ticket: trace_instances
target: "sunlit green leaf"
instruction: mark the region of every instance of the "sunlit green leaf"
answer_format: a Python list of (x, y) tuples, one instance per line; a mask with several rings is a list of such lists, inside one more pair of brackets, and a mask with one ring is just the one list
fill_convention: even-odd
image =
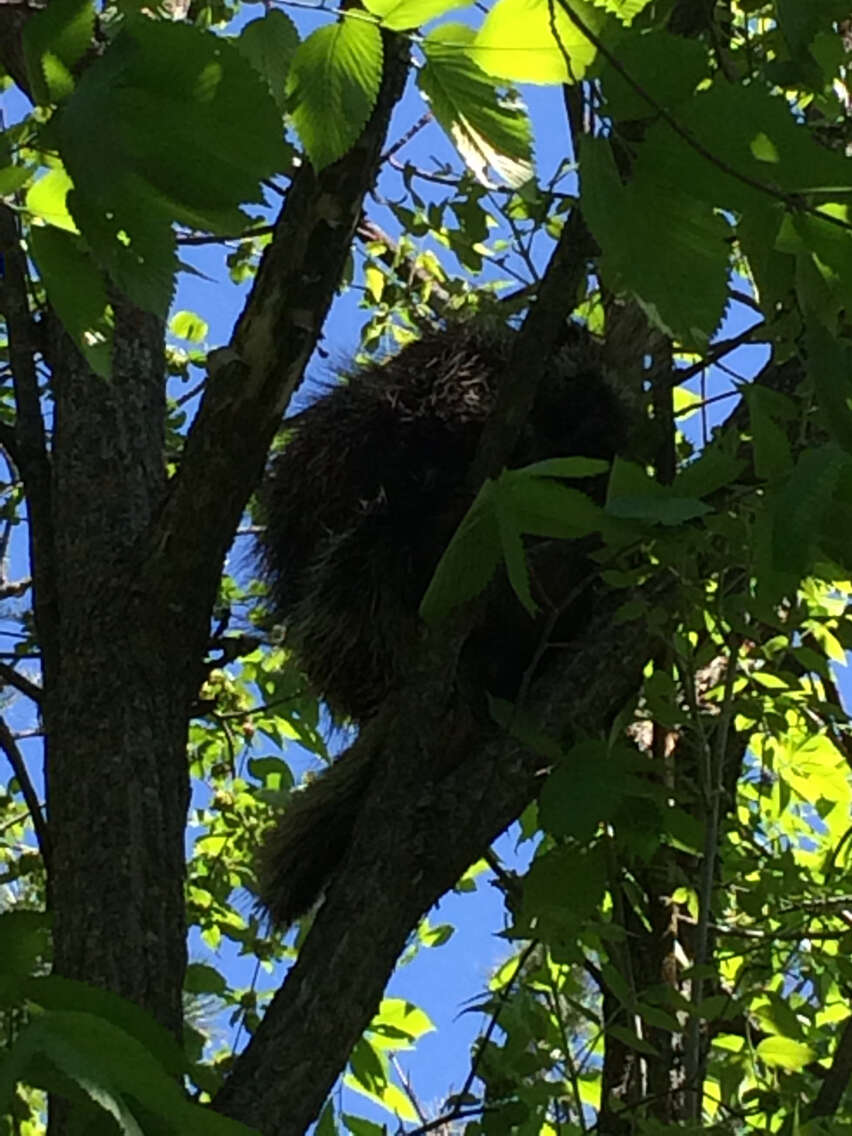
[(308, 155), (316, 169), (322, 169), (343, 155), (357, 140), (375, 104), (380, 82), (383, 56), (381, 35), (377, 26), (363, 19), (348, 18), (319, 28), (300, 44), (293, 56), (287, 83), (287, 98), (291, 116)]

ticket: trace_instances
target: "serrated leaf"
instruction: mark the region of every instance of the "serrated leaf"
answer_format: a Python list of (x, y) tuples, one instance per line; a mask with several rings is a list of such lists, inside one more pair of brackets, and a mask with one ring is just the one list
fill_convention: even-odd
[(602, 509), (581, 491), (561, 484), (548, 477), (531, 476), (528, 469), (507, 471), (499, 478), (498, 491), (502, 507), (512, 517), (515, 528), (522, 533), (535, 536), (571, 539), (598, 531), (606, 524), (606, 518)]
[(670, 526), (675, 526), (704, 515), (711, 511), (709, 506), (694, 498), (679, 497), (673, 494), (667, 494), (663, 496), (623, 496), (613, 500), (607, 505), (607, 511), (614, 516), (628, 520), (636, 520)]
[(111, 369), (112, 337), (112, 319), (103, 275), (79, 239), (57, 228), (35, 225), (30, 233), (30, 250), (52, 305), (67, 332), (94, 371), (104, 377), (108, 377)]
[(422, 44), (427, 63), (418, 74), (418, 86), (430, 105), (437, 121), (451, 138), (468, 167), (482, 184), (491, 185), (488, 170), (493, 169), (503, 181), (514, 187), (525, 184), (532, 176), (531, 126), (524, 107), (516, 96), (500, 96), (493, 83), (466, 51), (475, 33), (467, 25), (447, 24), (430, 33)]
[(773, 1036), (764, 1039), (756, 1046), (756, 1055), (767, 1065), (783, 1068), (790, 1071), (799, 1071), (816, 1059), (816, 1054), (808, 1045), (791, 1039), (778, 1036)]
[[(498, 0), (485, 19), (471, 46), (471, 54), (482, 70), (488, 74), (513, 81), (545, 84), (578, 82), (582, 79), (596, 55), (596, 49), (564, 11), (562, 4), (551, 4), (549, 0)], [(604, 19), (603, 13), (581, 0), (564, 0), (565, 4), (578, 14), (591, 31), (598, 32)]]
[(681, 497), (705, 497), (730, 484), (737, 478), (744, 468), (744, 462), (723, 450), (717, 445), (710, 445), (705, 448), (700, 457), (678, 473), (672, 485), (673, 493)]
[(74, 85), (71, 69), (91, 45), (94, 31), (95, 13), (92, 0), (51, 0), (50, 4), (33, 15), (25, 24), (22, 37), (24, 54), (33, 95), (38, 103), (56, 102), (72, 93)]
[(694, 194), (658, 177), (647, 164), (625, 186), (620, 179), (608, 140), (583, 138), (581, 150), (582, 211), (602, 251), (601, 272), (618, 290), (630, 289), (649, 318), (667, 334), (703, 350), (722, 320), (726, 302), (730, 253), (728, 224), (708, 205), (696, 200)]
[(273, 97), (280, 110), (286, 110), (286, 88), (288, 71), (294, 54), (300, 43), (299, 33), (293, 21), (279, 9), (269, 8), (263, 17), (251, 21), (245, 25), (235, 42), (237, 47), (266, 82)]
[(567, 753), (547, 779), (541, 792), (539, 816), (544, 829), (552, 835), (559, 837), (573, 837), (582, 842), (588, 841), (594, 834), (599, 824), (612, 818), (630, 787), (625, 768), (618, 755), (609, 753), (605, 742), (591, 742), (576, 746)]
[(375, 105), (382, 73), (383, 51), (380, 31), (376, 25), (362, 19), (344, 19), (316, 30), (301, 43), (293, 56), (287, 82), (287, 100), (294, 125), (314, 167), (319, 170), (332, 163), (348, 151), (360, 135)]
[(849, 469), (852, 458), (833, 443), (816, 449), (805, 450), (788, 477), (785, 487), (772, 503), (772, 542), (773, 564), (777, 571), (803, 574), (808, 568), (812, 551), (841, 474)]
[(792, 462), (790, 445), (786, 432), (778, 424), (778, 420), (783, 421), (789, 420), (789, 406), (781, 396), (756, 384), (750, 384), (743, 393), (748, 407), (752, 435), (755, 471), (759, 477), (768, 480), (781, 476), (790, 469)]
[(470, 0), (365, 0), (365, 7), (374, 15), (378, 17), (382, 25), (390, 30), (401, 31), (418, 27), (439, 16), (456, 8), (467, 6)]
[(75, 188), (67, 203), (94, 255), (122, 291), (135, 302), (164, 316), (170, 300), (175, 261), (172, 225), (176, 220), (196, 228), (230, 232), (246, 223), (239, 203), (263, 200), (259, 180), (275, 172), (284, 162), (280, 115), (262, 79), (244, 57), (226, 40), (189, 26), (137, 17), (120, 33), (106, 51), (87, 68), (74, 93), (55, 119), (60, 151)]

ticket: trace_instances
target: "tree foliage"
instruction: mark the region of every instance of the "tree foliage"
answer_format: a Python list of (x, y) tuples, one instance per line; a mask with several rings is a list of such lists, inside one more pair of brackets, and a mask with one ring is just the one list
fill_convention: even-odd
[[(313, 21), (216, 0), (161, 5), (25, 2), (0, 6), (0, 78), (11, 109), (0, 134), (0, 428), (3, 555), (0, 746), (12, 772), (0, 792), (0, 1003), (5, 1039), (0, 1089), (2, 1131), (28, 1133), (51, 1131), (161, 1132), (377, 1133), (379, 1124), (338, 1107), (341, 1076), (406, 1133), (846, 1133), (852, 1049), (852, 742), (843, 696), (852, 572), (852, 184), (851, 21), (841, 0), (494, 0), (485, 13), (458, 0), (366, 0)], [(338, 291), (361, 291), (366, 352), (408, 342), (431, 320), (489, 309), (519, 327), (513, 357), (470, 473), (477, 494), (423, 598), (424, 645), (405, 681), (341, 759), (372, 772), (349, 852), (318, 911), (285, 941), (246, 903), (264, 830), (293, 794), (292, 742), (328, 761), (322, 708), (292, 659), (262, 628), (262, 589), (231, 544), (251, 523), (250, 498)], [(382, 994), (400, 953), (438, 948), (453, 931), (425, 917), (446, 889), (475, 890), (484, 857), (505, 898), (506, 959), (476, 1000), (485, 1022), (457, 1091), (429, 1116), (392, 1061), (432, 1027), (424, 1010)], [(492, 700), (493, 728), (474, 727), (454, 696), (454, 664), (478, 596), (498, 572), (531, 612), (535, 548), (593, 541), (595, 576), (579, 599), (592, 614), (571, 644), (552, 642), (548, 618), (514, 704)], [(594, 332), (631, 417), (629, 451), (613, 463), (603, 506), (566, 481), (601, 471), (577, 454), (515, 471), (503, 468), (566, 317)], [(199, 245), (223, 246), (232, 285), (247, 286), (246, 305), (220, 349), (207, 349), (212, 313), (173, 309)], [(293, 962), (275, 995), (237, 984), (216, 953), (226, 942), (262, 967)], [(517, 817), (532, 863), (521, 873), (489, 848)], [(556, 88), (537, 139), (518, 83)], [(442, 130), (456, 157), (429, 164), (417, 143)], [(761, 368), (741, 363), (740, 348), (760, 346)], [(187, 933), (207, 952), (187, 965)], [(557, 150), (551, 173), (534, 155)]]

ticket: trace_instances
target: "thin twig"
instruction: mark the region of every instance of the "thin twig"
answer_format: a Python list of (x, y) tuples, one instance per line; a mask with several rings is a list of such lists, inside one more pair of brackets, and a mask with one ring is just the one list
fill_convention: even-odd
[(27, 770), (25, 761), (14, 737), (5, 720), (0, 717), (0, 747), (6, 754), (20, 788), (32, 821), (37, 842), (44, 862), (49, 864), (49, 837), (48, 828), (42, 812), (40, 804)]

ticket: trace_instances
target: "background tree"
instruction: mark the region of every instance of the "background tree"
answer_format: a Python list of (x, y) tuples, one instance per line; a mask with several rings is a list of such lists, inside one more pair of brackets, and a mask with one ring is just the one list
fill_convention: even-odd
[[(833, 0), (699, 4), (670, 0), (498, 0), (481, 18), (414, 31), (458, 5), (442, 0), (375, 0), (337, 13), (304, 39), (279, 8), (243, 25), (227, 3), (141, 8), (55, 0), (0, 7), (0, 62), (24, 109), (3, 129), (0, 218), (5, 549), (26, 526), (31, 576), (2, 583), (11, 645), (0, 667), (7, 688), (38, 706), (47, 813), (14, 704), (0, 732), (13, 777), (0, 799), (5, 904), (0, 971), (8, 1050), (0, 1086), (8, 1131), (37, 1131), (48, 1090), (51, 1131), (263, 1131), (373, 1131), (369, 1120), (337, 1114), (329, 1094), (347, 1063), (361, 1089), (421, 1130), (466, 1123), (473, 1132), (847, 1131), (843, 1100), (852, 1067), (848, 725), (830, 665), (846, 659), (852, 426), (847, 310), (852, 269), (847, 7)], [(255, 586), (221, 574), (224, 560), (338, 288), (355, 279), (372, 313), (365, 341), (409, 338), (418, 322), (484, 303), (464, 273), (480, 269), (486, 252), (523, 286), (491, 289), (522, 326), (472, 471), (481, 542), (451, 544), (423, 608), (431, 629), (410, 678), (363, 730), (344, 760), (372, 770), (350, 850), (280, 989), (265, 1007), (207, 965), (186, 966), (188, 925), (213, 946), (225, 934), (263, 962), (284, 949), (234, 897), (250, 886), (257, 836), (290, 783), (280, 757), (244, 757), (259, 735), (321, 749), (318, 709), (282, 650), (263, 645), (239, 617)], [(429, 941), (420, 919), (519, 815), (525, 836), (540, 834), (531, 870), (521, 880), (490, 856), (506, 896), (511, 956), (481, 1005), (491, 1014), (462, 1090), (430, 1121), (393, 1084), (387, 1050), (416, 1040), (424, 1017), (380, 996), (406, 942)], [(466, 620), (443, 618), (477, 589), (458, 567), (472, 562), (481, 585), (502, 559), (521, 600), (527, 588), (521, 536), (599, 536), (600, 579), (584, 598), (594, 618), (546, 668), (531, 666), (515, 707), (493, 706), (499, 730), (473, 730), (453, 698), (453, 666)], [(597, 332), (630, 400), (636, 461), (617, 460), (603, 511), (540, 471), (500, 474), (567, 316)], [(214, 352), (178, 350), (164, 332), (183, 245), (223, 240), (234, 280), (252, 283), (227, 345)], [(405, 160), (405, 136), (388, 136), (388, 121), (407, 84), (412, 49), (431, 118), (451, 136), (467, 169), (420, 169)], [(535, 181), (529, 122), (512, 82), (564, 85), (564, 161), (549, 184)], [(237, 1059), (213, 1050), (183, 1010), (184, 989), (240, 1014), (252, 1035)], [(753, 382), (709, 386), (743, 342), (767, 344), (768, 361)], [(196, 817), (205, 829), (185, 874), (184, 839), (191, 782), (202, 785)], [(400, 175), (380, 228), (368, 195), (381, 169)], [(204, 340), (201, 322), (184, 312), (170, 326), (191, 342)], [(733, 304), (744, 328), (720, 341), (717, 329)], [(207, 378), (187, 396), (177, 385), (205, 361)], [(694, 412), (703, 416), (689, 443), (678, 426)], [(723, 400), (721, 426), (711, 439), (708, 414)]]

